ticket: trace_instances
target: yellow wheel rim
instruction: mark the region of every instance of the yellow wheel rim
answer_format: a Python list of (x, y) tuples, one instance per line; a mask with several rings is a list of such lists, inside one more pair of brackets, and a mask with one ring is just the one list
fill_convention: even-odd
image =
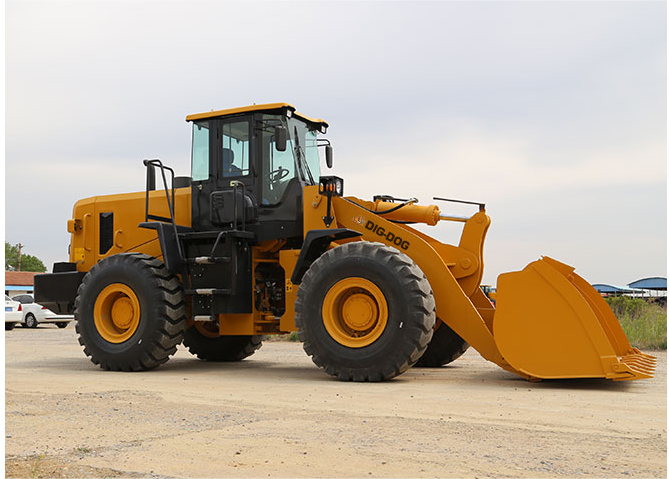
[(380, 337), (386, 327), (388, 318), (388, 307), (384, 296), (380, 289), (372, 282), (366, 279), (358, 277), (351, 277), (340, 280), (328, 291), (323, 302), (322, 315), (325, 328), (331, 337), (340, 344), (348, 347), (359, 348), (370, 345)]
[(94, 321), (97, 330), (104, 340), (113, 343), (121, 343), (129, 339), (136, 331), (140, 321), (140, 306), (137, 297), (130, 287), (121, 283), (114, 283), (104, 288), (100, 293), (96, 299), (94, 307)]

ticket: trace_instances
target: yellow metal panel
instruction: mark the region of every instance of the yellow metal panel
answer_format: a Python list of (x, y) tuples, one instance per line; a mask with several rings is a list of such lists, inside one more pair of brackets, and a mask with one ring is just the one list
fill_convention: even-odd
[(70, 262), (80, 263), (83, 263), (85, 259), (85, 251), (83, 247), (73, 247), (72, 249), (71, 247)]
[(154, 238), (150, 241), (134, 247), (132, 249), (126, 248), (123, 250), (130, 252), (136, 252), (146, 254), (153, 257), (163, 260), (162, 252), (159, 241), (156, 234)]
[(289, 103), (283, 102), (276, 103), (263, 104), (218, 110), (188, 115), (185, 121), (192, 121), (210, 118), (214, 118), (250, 112), (269, 110), (275, 110), (283, 108), (288, 108), (293, 112), (293, 116), (297, 117), (312, 123), (321, 124), (327, 127), (328, 123), (321, 119), (315, 119), (302, 114), (295, 111), (295, 107)]
[(479, 286), (481, 271), (481, 267), (482, 259), (476, 255), (462, 248), (443, 243), (407, 225), (398, 224), (398, 226), (418, 236), (435, 249), (449, 267), (452, 275), (457, 279), (461, 287), (467, 296), (471, 296)]
[(280, 265), (284, 269), (285, 275), (285, 311), (280, 320), (279, 330), (283, 332), (291, 332), (297, 330), (294, 319), (295, 315), (295, 311), (294, 306), (298, 289), (298, 285), (293, 285), (290, 279), (294, 270), (300, 250), (283, 250), (279, 252)]
[(491, 332), (493, 331), (493, 320), (495, 312), (495, 308), (490, 301), (483, 291), (479, 288), (477, 288), (470, 297), (472, 302), (483, 319), (486, 325)]
[[(70, 261), (77, 261), (77, 270), (88, 271), (96, 262), (105, 257), (124, 252), (140, 252), (156, 257), (162, 256), (155, 231), (137, 227), (145, 218), (145, 192), (130, 193), (92, 197), (75, 203), (73, 214), (75, 223), (81, 221), (82, 229), (71, 234), (71, 250)], [(175, 220), (178, 225), (191, 226), (191, 188), (180, 188), (175, 190)], [(99, 255), (99, 215), (103, 212), (113, 212), (114, 241), (112, 247), (103, 255)], [(166, 217), (170, 216), (164, 189), (149, 192), (149, 214)], [(80, 251), (79, 247), (85, 250), (83, 259), (79, 255), (75, 260), (75, 251)]]
[[(303, 189), (303, 227), (305, 236), (310, 230), (325, 229), (332, 229), (337, 228), (337, 222), (334, 220), (328, 228), (322, 219), (327, 215), (327, 198), (319, 193), (319, 186), (315, 185), (313, 186), (308, 186)], [(335, 214), (335, 210), (333, 206), (331, 214), (334, 218)]]
[(189, 115), (186, 117), (186, 121), (190, 121), (209, 118), (231, 115), (242, 113), (266, 110), (273, 110), (287, 107), (294, 111), (295, 107), (288, 103), (284, 102), (279, 102), (273, 103), (246, 106), (212, 111)]
[(95, 224), (92, 213), (88, 212), (83, 215), (84, 248), (87, 252), (91, 252), (93, 248), (95, 228)]
[(218, 315), (219, 321), (219, 335), (252, 335), (256, 334), (254, 326), (254, 313), (249, 314), (222, 314)]
[(327, 127), (329, 126), (327, 122), (325, 120), (321, 119), (315, 119), (302, 114), (298, 112), (293, 112), (293, 116), (297, 117), (312, 123), (321, 124)]

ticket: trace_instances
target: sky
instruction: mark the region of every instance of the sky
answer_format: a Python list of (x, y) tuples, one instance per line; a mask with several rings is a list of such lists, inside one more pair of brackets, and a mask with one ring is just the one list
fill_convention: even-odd
[[(44, 260), (50, 270), (53, 261), (66, 261), (69, 236), (65, 229), (75, 201), (89, 196), (144, 190), (143, 158), (160, 158), (180, 175), (189, 175), (190, 133), (187, 114), (259, 103), (288, 101), (304, 114), (329, 121), (328, 137), (334, 148), (334, 169), (322, 171), (345, 179), (345, 194), (369, 199), (378, 193), (417, 198), (428, 205), (435, 196), (484, 202), (492, 221), (484, 249), (484, 283), (495, 284), (498, 274), (519, 269), (544, 254), (572, 265), (590, 282), (623, 286), (642, 277), (667, 275), (667, 3), (663, 2), (365, 2), (7, 1), (5, 59), (5, 240)], [(462, 225), (445, 222), (421, 229), (443, 241), (457, 244)], [(443, 213), (474, 214), (475, 207), (441, 205)]]

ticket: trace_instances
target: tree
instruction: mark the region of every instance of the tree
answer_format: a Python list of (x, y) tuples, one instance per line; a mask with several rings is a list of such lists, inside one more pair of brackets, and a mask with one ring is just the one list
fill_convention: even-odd
[[(40, 272), (46, 272), (46, 267), (40, 259), (32, 255), (24, 254), (21, 251), (21, 271)], [(19, 261), (19, 245), (11, 245), (7, 242), (5, 242), (5, 270), (18, 270)]]

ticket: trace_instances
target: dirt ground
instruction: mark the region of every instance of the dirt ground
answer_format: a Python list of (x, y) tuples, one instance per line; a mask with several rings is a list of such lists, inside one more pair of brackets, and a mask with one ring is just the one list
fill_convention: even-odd
[(529, 383), (487, 362), (471, 349), (451, 366), (438, 369), (414, 369), (387, 383), (366, 384), (337, 382), (315, 367), (297, 342), (266, 342), (258, 353), (239, 364), (200, 363), (182, 348), (165, 366), (145, 373), (115, 373), (102, 371), (83, 356), (72, 325), (62, 330), (49, 326), (5, 332), (6, 384), (5, 441), (6, 477), (491, 477), (666, 477), (666, 353), (657, 353), (659, 365), (655, 379), (627, 382), (576, 380)]

